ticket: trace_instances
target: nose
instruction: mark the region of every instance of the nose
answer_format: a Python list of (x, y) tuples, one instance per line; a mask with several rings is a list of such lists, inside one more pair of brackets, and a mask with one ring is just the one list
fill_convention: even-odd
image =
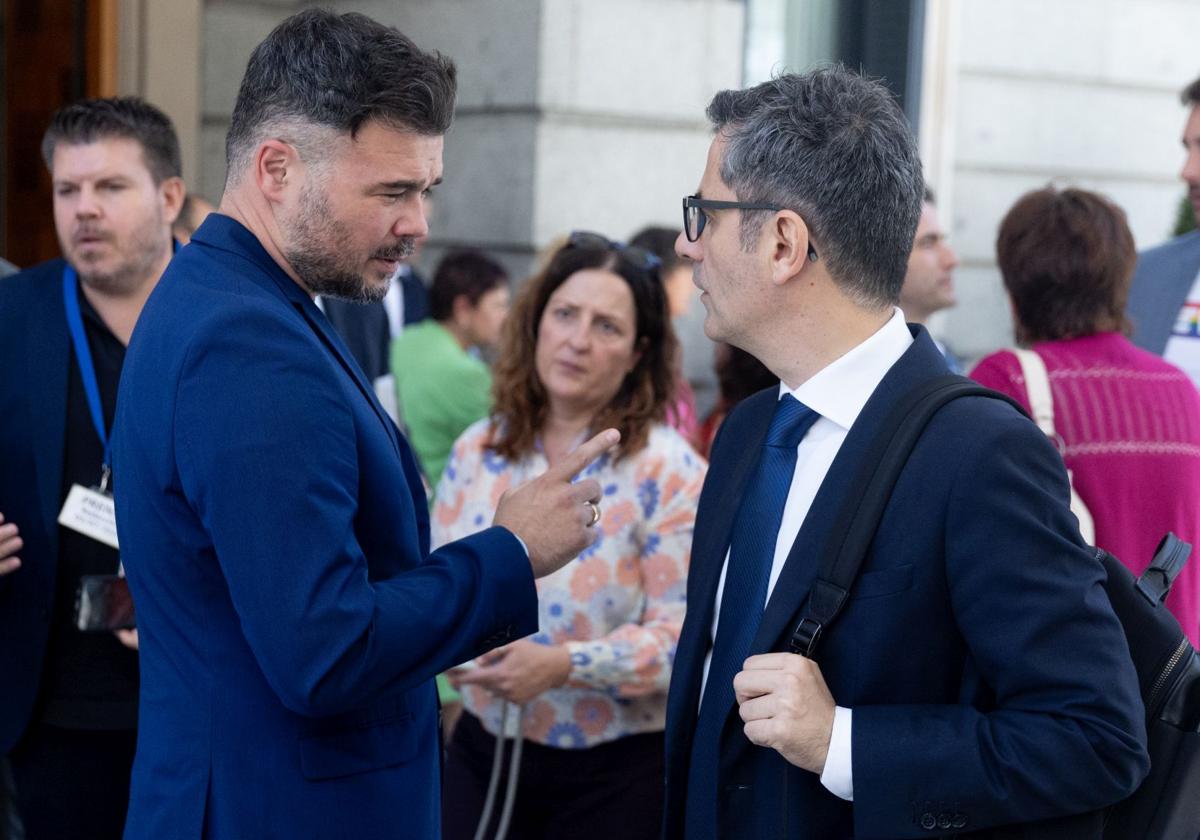
[(79, 218), (92, 218), (98, 216), (100, 208), (95, 191), (91, 186), (86, 184), (80, 187), (76, 194), (75, 203), (75, 215)]
[(414, 204), (412, 209), (398, 217), (393, 225), (392, 232), (396, 237), (412, 237), (418, 239), (425, 239), (429, 234), (429, 228), (424, 199), (418, 199)]
[(699, 241), (693, 243), (687, 239), (685, 232), (681, 231), (678, 235), (675, 242), (675, 251), (677, 256), (697, 262), (703, 260), (703, 253)]
[(590, 318), (576, 318), (568, 335), (568, 343), (570, 347), (578, 352), (585, 352), (590, 348), (591, 328)]
[(948, 243), (943, 246), (943, 264), (946, 270), (951, 270), (959, 265), (959, 259), (956, 252)]
[(1180, 174), (1181, 178), (1191, 187), (1200, 187), (1200, 144), (1196, 144), (1189, 149), (1184, 166)]

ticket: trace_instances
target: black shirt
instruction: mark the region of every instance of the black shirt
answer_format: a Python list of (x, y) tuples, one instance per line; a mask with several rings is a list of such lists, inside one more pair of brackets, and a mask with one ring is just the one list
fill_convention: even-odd
[[(75, 625), (75, 604), (80, 577), (89, 574), (116, 574), (120, 555), (115, 549), (60, 525), (55, 597), (49, 641), (40, 690), (40, 718), (44, 723), (67, 728), (95, 730), (129, 729), (136, 727), (138, 684), (138, 653), (124, 647), (112, 632), (80, 632)], [(99, 483), (104, 452), (92, 421), (79, 369), (72, 350), (68, 384), (62, 502), (74, 483), (91, 488)], [(85, 332), (94, 364), (106, 427), (111, 436), (119, 379), (126, 348), (109, 329), (80, 290), (78, 295)]]

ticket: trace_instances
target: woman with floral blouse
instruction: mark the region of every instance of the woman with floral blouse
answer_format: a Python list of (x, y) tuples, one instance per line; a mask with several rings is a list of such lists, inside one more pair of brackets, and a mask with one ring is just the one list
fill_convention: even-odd
[[(446, 839), (473, 838), (482, 813), (503, 718), (524, 737), (509, 838), (657, 838), (661, 827), (664, 717), (672, 661), (685, 610), (686, 575), (695, 511), (706, 463), (664, 419), (672, 398), (672, 365), (676, 348), (655, 256), (592, 234), (576, 233), (522, 289), (509, 318), (495, 376), (493, 416), (470, 427), (456, 442), (438, 490), (433, 519), (434, 544), (449, 542), (490, 522), (504, 490), (545, 471), (598, 428), (616, 427), (623, 433), (619, 449), (584, 470), (604, 487), (595, 543), (560, 571), (538, 581), (541, 632), (494, 651), (454, 672), (454, 682), (463, 690), (465, 710), (448, 747), (443, 818)], [(503, 806), (497, 801), (486, 836), (492, 836)]]

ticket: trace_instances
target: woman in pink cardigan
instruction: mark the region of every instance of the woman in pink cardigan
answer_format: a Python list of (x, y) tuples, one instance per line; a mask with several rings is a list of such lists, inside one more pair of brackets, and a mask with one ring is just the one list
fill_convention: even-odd
[[(1055, 425), (1075, 488), (1095, 519), (1095, 543), (1121, 559), (1136, 575), (1145, 570), (1160, 539), (1169, 530), (1196, 546), (1200, 540), (1200, 395), (1184, 373), (1162, 359), (1135, 347), (1129, 340), (1125, 306), (1137, 252), (1122, 210), (1100, 195), (1082, 190), (1046, 188), (1027, 193), (1011, 208), (1001, 224), (997, 240), (998, 263), (1012, 307), (1017, 343), (1033, 348), (1045, 361), (1054, 405)], [(1177, 580), (1167, 602), (1193, 644), (1200, 644), (1200, 547)], [(999, 351), (981, 360), (971, 377), (1030, 406), (1020, 365), (1012, 352)]]

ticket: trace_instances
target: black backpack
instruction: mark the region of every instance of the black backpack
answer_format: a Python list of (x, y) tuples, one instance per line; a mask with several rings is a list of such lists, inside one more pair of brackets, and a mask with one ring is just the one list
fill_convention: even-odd
[[(974, 838), (1103, 838), (1107, 840), (1196, 840), (1200, 835), (1200, 658), (1163, 602), (1192, 547), (1169, 533), (1161, 542), (1151, 566), (1136, 580), (1124, 565), (1102, 549), (1094, 549), (1108, 576), (1105, 588), (1128, 641), (1145, 707), (1151, 772), (1131, 797), (1100, 812), (1019, 826), (1008, 826), (965, 835)], [(811, 657), (845, 604), (902, 469), (929, 420), (946, 403), (963, 396), (980, 396), (1003, 400), (1025, 413), (1019, 403), (961, 376), (945, 375), (923, 383), (894, 405), (869, 450), (854, 484), (860, 494), (846, 500), (831, 528), (817, 580), (804, 604), (790, 642), (791, 652)]]

